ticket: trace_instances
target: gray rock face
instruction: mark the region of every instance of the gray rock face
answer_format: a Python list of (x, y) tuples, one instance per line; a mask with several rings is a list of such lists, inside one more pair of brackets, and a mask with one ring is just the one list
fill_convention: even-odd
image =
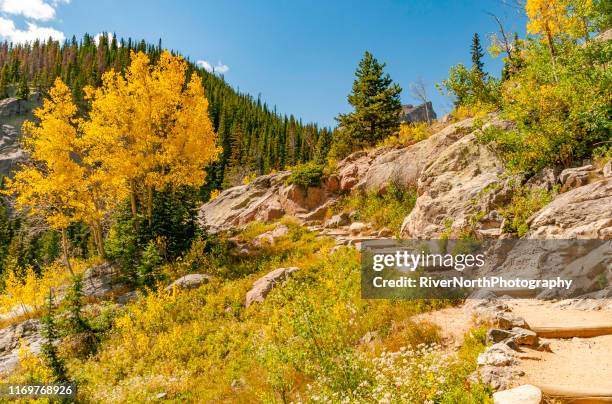
[(246, 297), (245, 306), (248, 307), (254, 303), (263, 303), (266, 297), (275, 286), (289, 277), (295, 271), (300, 269), (296, 267), (290, 267), (286, 268), (279, 268), (272, 271), (256, 281), (247, 293)]
[(192, 289), (197, 288), (202, 285), (208, 283), (212, 278), (211, 276), (204, 274), (188, 274), (176, 280), (164, 289), (168, 291), (174, 288), (181, 289)]
[(513, 338), (516, 343), (520, 345), (526, 345), (533, 346), (538, 344), (538, 339), (537, 335), (534, 331), (527, 329), (519, 327), (514, 327), (511, 332), (516, 335)]
[(0, 100), (0, 118), (7, 118), (21, 116), (31, 113), (34, 107), (35, 108), (39, 102), (40, 104), (40, 98), (38, 94), (33, 94), (30, 100), (23, 100), (13, 97), (8, 98)]
[(41, 326), (39, 320), (31, 319), (18, 324), (14, 324), (4, 329), (0, 330), (0, 374), (4, 373), (8, 373), (16, 367), (19, 362), (18, 353), (21, 342), (25, 343), (30, 349), (33, 354), (39, 354), (42, 343)]
[(576, 188), (559, 195), (549, 204), (533, 215), (528, 221), (529, 229), (526, 238), (547, 239), (572, 239), (576, 238), (591, 239), (612, 239), (612, 190), (612, 177)]
[(535, 175), (528, 180), (524, 185), (534, 188), (546, 189), (546, 190), (550, 191), (557, 182), (558, 178), (558, 172), (551, 168), (545, 168)]
[(493, 328), (488, 330), (486, 338), (487, 342), (492, 343), (502, 342), (503, 341), (514, 336), (515, 334), (509, 331), (500, 329)]
[(338, 175), (341, 190), (348, 191), (355, 189), (365, 191), (381, 191), (391, 184), (407, 187), (416, 186), (420, 174), (427, 164), (431, 162), (440, 151), (454, 143), (468, 133), (473, 124), (473, 119), (468, 119), (449, 126), (426, 139), (413, 145), (399, 148), (379, 148), (368, 152), (362, 151), (354, 153), (338, 163)]
[[(500, 176), (504, 170), (502, 163), (491, 149), (477, 142), (475, 134), (471, 133), (438, 153), (438, 157), (423, 170), (418, 181), (418, 196), (414, 210), (405, 218), (400, 234), (406, 238), (435, 238), (448, 231), (456, 232), (469, 225), (471, 216), (482, 211), (489, 211), (494, 202), (499, 202), (496, 198), (504, 197), (508, 193)], [(492, 199), (482, 200), (485, 189), (500, 190), (492, 194)]]
[(402, 106), (402, 111), (400, 121), (409, 123), (424, 122), (430, 122), (436, 119), (437, 115), (433, 109), (433, 106), (431, 102), (427, 102), (416, 106), (409, 104)]
[(40, 105), (41, 101), (39, 94), (33, 94), (28, 101), (15, 98), (8, 98), (0, 100), (0, 176), (9, 175), (19, 161), (25, 157), (23, 152), (20, 148), (18, 142), (20, 134), (20, 129), (24, 119), (32, 119), (32, 110)]
[(529, 325), (526, 322), (523, 318), (514, 314), (510, 312), (498, 312), (495, 318), (495, 323), (500, 329), (505, 330), (511, 330), (516, 327), (519, 327), (525, 329), (530, 329)]
[(119, 290), (125, 286), (117, 281), (117, 272), (110, 264), (106, 263), (101, 265), (95, 266), (87, 269), (83, 277), (83, 294), (87, 296), (98, 297), (102, 297)]
[(591, 177), (594, 176), (597, 170), (593, 165), (587, 165), (581, 167), (573, 168), (569, 168), (562, 171), (559, 176), (559, 180), (565, 189), (568, 189), (586, 185)]
[(478, 356), (477, 361), (478, 365), (482, 366), (486, 365), (493, 366), (509, 366), (517, 363), (516, 356), (513, 350), (507, 345), (503, 343), (499, 342), (491, 346)]

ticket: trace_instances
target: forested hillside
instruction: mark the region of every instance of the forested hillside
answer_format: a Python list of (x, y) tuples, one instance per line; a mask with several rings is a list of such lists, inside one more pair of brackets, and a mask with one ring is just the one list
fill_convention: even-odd
[[(75, 402), (390, 403), (499, 403), (493, 392), (531, 383), (540, 397), (533, 404), (555, 398), (535, 387), (548, 380), (582, 388), (610, 388), (612, 273), (609, 268), (612, 200), (612, 20), (608, 0), (526, 0), (527, 36), (498, 34), (488, 38), (488, 51), (505, 59), (499, 76), (486, 71), (480, 33), (464, 46), (471, 65), (456, 64), (438, 87), (454, 99), (454, 110), (440, 121), (400, 123), (402, 89), (387, 72), (386, 65), (367, 50), (356, 68), (353, 85), (347, 98), (352, 110), (338, 115), (339, 128), (332, 133), (278, 114), (250, 96), (237, 93), (220, 78), (158, 45), (87, 36), (80, 40), (1, 46), (0, 63), (3, 95), (33, 100), (32, 91), (45, 96), (21, 127), (20, 147), (25, 157), (8, 178), (0, 178), (0, 379), (13, 384), (69, 383), (77, 386)], [(527, 280), (578, 279), (575, 289), (505, 288), (475, 291), (471, 299), (439, 297), (447, 294), (402, 294), (403, 285), (368, 299), (370, 251), (384, 251), (391, 259), (398, 239), (419, 241), (396, 249), (423, 257), (431, 251), (463, 258), (481, 244), (515, 241), (527, 249), (487, 251), (487, 266), (457, 272), (461, 279), (506, 276)], [(429, 278), (454, 272), (446, 263), (408, 267), (406, 260), (396, 277), (383, 279), (389, 286), (410, 273)], [(584, 319), (590, 310), (607, 323), (582, 323), (556, 328), (563, 337), (550, 342), (550, 319)], [(535, 247), (528, 239), (605, 241), (598, 247)], [(606, 331), (605, 340), (577, 341), (593, 329)], [(548, 305), (517, 305), (527, 296), (554, 300)], [(532, 279), (525, 269), (533, 264), (540, 279)], [(580, 267), (587, 276), (574, 279)]]
[[(264, 102), (249, 95), (239, 93), (228, 85), (222, 77), (212, 74), (190, 62), (187, 75), (195, 73), (202, 77), (206, 97), (209, 101), (209, 114), (224, 150), (220, 158), (209, 171), (210, 178), (207, 182), (207, 190), (239, 184), (250, 175), (259, 175), (317, 158), (324, 158), (328, 150), (331, 136), (327, 129), (319, 129), (316, 124), (304, 124), (293, 116), (282, 116)], [(130, 55), (133, 51), (146, 53), (154, 63), (158, 60), (163, 49), (161, 42), (157, 45), (101, 35), (95, 38), (87, 34), (79, 41), (75, 37), (63, 43), (51, 40), (44, 42), (37, 41), (26, 44), (14, 44), (5, 42), (0, 44), (0, 99), (12, 95), (27, 97), (32, 90), (45, 94), (59, 76), (70, 88), (77, 103), (83, 113), (85, 108), (83, 88), (88, 85), (97, 86), (101, 84), (103, 73), (110, 70), (124, 71), (130, 62)]]

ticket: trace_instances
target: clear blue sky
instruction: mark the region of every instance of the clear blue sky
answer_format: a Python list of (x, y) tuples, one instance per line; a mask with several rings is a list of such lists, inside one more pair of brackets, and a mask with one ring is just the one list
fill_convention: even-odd
[[(420, 78), (427, 84), (429, 94), (439, 115), (449, 111), (451, 101), (438, 93), (433, 84), (444, 79), (450, 66), (459, 62), (469, 63), (469, 48), (474, 31), (480, 34), (486, 47), (486, 37), (498, 28), (487, 12), (492, 12), (502, 18), (508, 30), (524, 34), (524, 17), (500, 0), (324, 1), (291, 0), (287, 1), (244, 1), (96, 0), (0, 0), (0, 38), (28, 38), (47, 28), (60, 32), (67, 38), (106, 31), (156, 43), (160, 37), (164, 46), (179, 51), (192, 60), (207, 61), (210, 65), (226, 65), (225, 79), (233, 86), (262, 99), (282, 113), (292, 113), (306, 121), (315, 121), (322, 125), (335, 125), (334, 116), (349, 109), (346, 97), (351, 88), (355, 68), (364, 51), (369, 50), (381, 61), (386, 62), (391, 77), (403, 87), (402, 99), (403, 103), (417, 103), (409, 94), (409, 84)], [(497, 75), (501, 62), (486, 57), (486, 68)]]

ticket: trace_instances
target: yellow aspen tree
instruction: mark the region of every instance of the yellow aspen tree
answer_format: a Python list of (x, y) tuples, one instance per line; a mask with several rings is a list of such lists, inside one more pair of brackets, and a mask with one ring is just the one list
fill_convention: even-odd
[(527, 28), (528, 33), (536, 35), (543, 35), (549, 48), (553, 67), (553, 72), (556, 78), (556, 56), (555, 37), (560, 34), (565, 34), (571, 37), (576, 38), (583, 34), (588, 41), (588, 31), (587, 16), (592, 12), (593, 8), (592, 0), (527, 0), (525, 4), (525, 8), (528, 19)]
[(15, 207), (33, 216), (42, 217), (50, 227), (59, 231), (62, 236), (62, 248), (66, 267), (73, 273), (69, 258), (66, 230), (71, 223), (82, 221), (91, 227), (99, 254), (104, 255), (102, 228), (102, 220), (109, 211), (126, 193), (122, 191), (121, 181), (98, 165), (90, 164), (87, 154), (89, 147), (80, 134), (82, 122), (77, 116), (77, 108), (73, 101), (70, 89), (58, 78), (41, 108), (34, 111), (39, 123), (27, 121), (23, 125), (24, 133), (23, 145), (29, 157), (29, 162), (17, 171), (13, 180), (8, 181), (7, 193), (15, 195)]
[(131, 63), (124, 77), (115, 72), (106, 73), (102, 80), (102, 86), (96, 89), (89, 88), (85, 91), (91, 104), (90, 119), (85, 124), (85, 136), (92, 147), (91, 158), (99, 160), (108, 170), (121, 178), (129, 187), (132, 215), (136, 216), (138, 199), (144, 208), (146, 217), (151, 221), (153, 196), (154, 192), (186, 185), (199, 186), (205, 182), (205, 167), (217, 158), (220, 150), (216, 143), (217, 138), (208, 115), (208, 102), (204, 95), (201, 79), (195, 75), (187, 82), (187, 66), (184, 60), (165, 51), (156, 64), (152, 64), (147, 55), (141, 52), (131, 54)]

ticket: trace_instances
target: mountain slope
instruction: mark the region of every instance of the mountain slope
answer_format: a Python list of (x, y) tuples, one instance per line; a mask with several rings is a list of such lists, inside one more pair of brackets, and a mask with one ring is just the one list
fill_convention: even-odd
[[(210, 103), (210, 116), (224, 150), (222, 157), (209, 171), (208, 189), (240, 184), (244, 177), (254, 174), (259, 175), (318, 157), (324, 157), (329, 146), (330, 134), (328, 130), (318, 128), (316, 124), (304, 124), (293, 116), (282, 116), (259, 99), (238, 92), (226, 83), (223, 77), (212, 74), (190, 62), (188, 71), (202, 76), (206, 96)], [(25, 91), (35, 91), (44, 95), (58, 76), (71, 88), (82, 109), (86, 109), (83, 86), (100, 84), (103, 73), (112, 69), (123, 71), (130, 62), (130, 52), (145, 52), (154, 61), (158, 59), (162, 50), (161, 43), (156, 46), (147, 43), (102, 36), (97, 40), (87, 34), (79, 41), (75, 38), (62, 44), (51, 40), (44, 42), (36, 41), (30, 44), (0, 43), (0, 99)]]

